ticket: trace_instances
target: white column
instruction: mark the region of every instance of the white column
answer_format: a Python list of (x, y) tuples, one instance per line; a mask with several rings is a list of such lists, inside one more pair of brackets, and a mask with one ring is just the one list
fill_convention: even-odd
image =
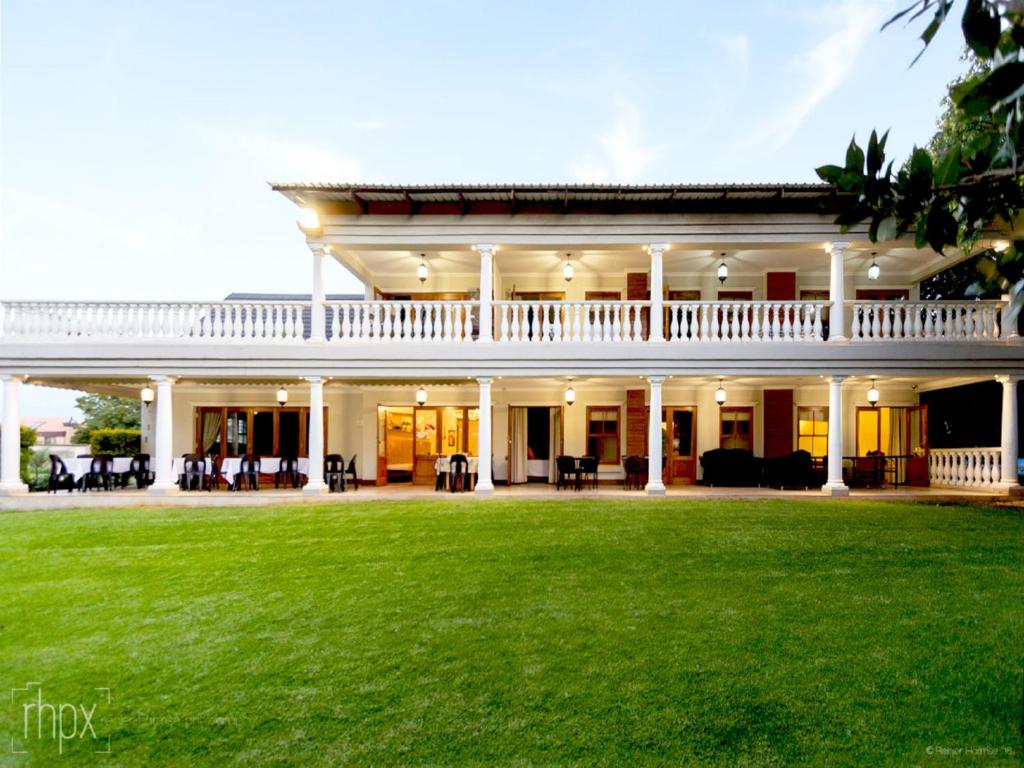
[(663, 252), (669, 247), (665, 243), (649, 244), (650, 264), (650, 300), (651, 304), (649, 326), (649, 341), (659, 342), (664, 340), (663, 319), (664, 321), (663, 304)]
[(485, 343), (493, 342), (492, 317), (493, 283), (493, 264), (494, 244), (477, 244), (476, 249), (480, 255), (479, 321), (478, 340)]
[(327, 493), (327, 487), (324, 481), (323, 472), (324, 452), (323, 411), (323, 379), (318, 376), (304, 377), (310, 386), (310, 392), (308, 448), (309, 471), (307, 484), (302, 489), (304, 494), (319, 495)]
[(829, 383), (828, 446), (827, 469), (827, 482), (822, 488), (823, 493), (834, 496), (849, 496), (849, 488), (843, 483), (842, 468), (843, 436), (842, 385), (845, 376), (833, 376), (828, 379)]
[(850, 247), (848, 242), (832, 242), (830, 273), (830, 297), (831, 307), (829, 329), (829, 341), (845, 341), (847, 338), (845, 333), (846, 329), (844, 270), (844, 262), (845, 250)]
[(648, 466), (648, 481), (646, 487), (647, 494), (653, 496), (661, 496), (667, 492), (662, 479), (662, 432), (661, 428), (662, 408), (662, 384), (665, 376), (652, 376), (648, 378), (650, 386), (649, 403)]
[(493, 494), (494, 487), (491, 474), (492, 456), (491, 411), (491, 385), (492, 379), (487, 377), (481, 377), (476, 379), (479, 385), (478, 455), (478, 475), (474, 493), (479, 496), (489, 496)]
[(1019, 488), (1017, 471), (1018, 455), (1018, 432), (1017, 385), (1021, 377), (1014, 375), (996, 376), (996, 379), (1002, 383), (1003, 389), (1001, 426), (1001, 478), (998, 484), (1000, 488), (1010, 490)]
[(20, 432), (19, 399), (21, 379), (13, 375), (0, 375), (0, 379), (3, 383), (4, 397), (3, 419), (0, 425), (2, 440), (0, 444), (0, 497), (28, 493), (28, 488), (20, 479)]
[(323, 278), (323, 269), (324, 251), (321, 247), (317, 246), (312, 248), (313, 262), (313, 282), (311, 298), (311, 325), (309, 341), (320, 342), (325, 341), (325, 313), (324, 304), (326, 299)]
[(154, 495), (168, 495), (178, 492), (177, 480), (173, 471), (173, 413), (172, 392), (173, 378), (163, 375), (150, 377), (156, 383), (154, 452), (151, 458), (151, 468), (155, 475), (154, 483), (147, 488), (147, 493)]

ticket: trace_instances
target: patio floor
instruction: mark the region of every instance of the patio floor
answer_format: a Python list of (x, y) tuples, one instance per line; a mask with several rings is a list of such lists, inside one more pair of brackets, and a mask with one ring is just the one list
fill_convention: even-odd
[[(412, 499), (460, 499), (468, 502), (481, 501), (472, 493), (437, 492), (427, 486), (392, 485), (383, 487), (363, 486), (358, 490), (310, 497), (298, 491), (269, 488), (258, 491), (190, 491), (162, 497), (149, 495), (144, 491), (129, 489), (109, 491), (38, 493), (12, 497), (0, 497), (0, 511), (153, 506), (193, 507), (216, 506), (222, 507), (285, 504), (331, 504), (374, 500), (393, 501)], [(903, 488), (894, 489), (851, 489), (849, 500), (952, 502), (982, 502), (1006, 499), (1005, 494), (954, 488)], [(640, 490), (626, 490), (620, 486), (603, 486), (596, 490), (574, 491), (556, 491), (553, 486), (544, 484), (526, 484), (513, 486), (496, 486), (493, 498), (552, 500), (588, 498), (602, 499), (619, 498), (659, 500)], [(768, 499), (772, 498), (827, 499), (818, 489), (804, 491), (763, 488), (729, 488), (692, 486), (668, 486), (666, 499)]]

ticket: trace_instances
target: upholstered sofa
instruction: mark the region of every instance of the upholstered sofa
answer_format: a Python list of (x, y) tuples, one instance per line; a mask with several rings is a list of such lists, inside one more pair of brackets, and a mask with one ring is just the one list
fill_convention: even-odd
[(754, 456), (751, 451), (743, 449), (726, 449), (720, 448), (708, 451), (701, 455), (700, 462), (703, 472), (703, 481), (705, 485), (731, 487), (754, 487), (761, 485), (761, 468), (762, 460)]
[(790, 488), (798, 488), (805, 489), (813, 486), (813, 464), (811, 455), (807, 451), (799, 450), (788, 455), (769, 458), (763, 460), (763, 483), (767, 486), (781, 489)]

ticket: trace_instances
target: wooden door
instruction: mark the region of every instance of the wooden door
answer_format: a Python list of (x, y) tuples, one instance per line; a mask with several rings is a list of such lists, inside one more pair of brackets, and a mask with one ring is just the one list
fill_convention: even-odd
[(692, 484), (696, 482), (697, 459), (696, 450), (697, 429), (696, 406), (674, 406), (663, 409), (663, 433), (665, 437), (664, 455), (666, 459), (664, 481), (670, 484)]
[(789, 455), (793, 450), (794, 439), (793, 418), (794, 394), (792, 389), (773, 390), (765, 389), (764, 394), (764, 457), (768, 458)]

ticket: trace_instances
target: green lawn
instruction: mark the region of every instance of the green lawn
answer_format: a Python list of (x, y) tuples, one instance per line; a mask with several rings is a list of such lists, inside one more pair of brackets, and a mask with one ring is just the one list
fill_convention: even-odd
[[(404, 502), (246, 509), (54, 511), (0, 515), (0, 690), (40, 682), (46, 702), (98, 704), (90, 722), (96, 734), (64, 742), (22, 733), (26, 692), (0, 707), (0, 760), (13, 764), (246, 765), (257, 763), (339, 765), (1019, 765), (1024, 641), (1024, 519), (1018, 511), (916, 505), (766, 501), (567, 502)], [(90, 753), (110, 737), (110, 757)], [(28, 756), (10, 754), (11, 735)]]

